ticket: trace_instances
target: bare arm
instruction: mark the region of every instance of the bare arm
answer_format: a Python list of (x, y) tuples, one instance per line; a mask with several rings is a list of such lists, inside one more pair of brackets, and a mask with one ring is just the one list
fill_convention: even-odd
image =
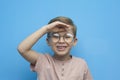
[(38, 53), (34, 51), (31, 49), (34, 44), (47, 32), (47, 29), (45, 25), (44, 27), (43, 27), (35, 32), (29, 36), (19, 44), (18, 49), (19, 53), (27, 60), (31, 63), (34, 64), (35, 64), (36, 61), (38, 57)]
[(29, 36), (19, 44), (18, 49), (19, 53), (27, 60), (31, 63), (34, 64), (35, 64), (39, 54), (33, 50), (32, 49), (33, 45), (45, 34), (48, 32), (54, 31), (55, 30), (56, 32), (56, 29), (53, 29), (57, 26), (62, 26), (60, 25), (64, 26), (68, 26), (66, 24), (59, 22), (54, 22), (41, 28)]

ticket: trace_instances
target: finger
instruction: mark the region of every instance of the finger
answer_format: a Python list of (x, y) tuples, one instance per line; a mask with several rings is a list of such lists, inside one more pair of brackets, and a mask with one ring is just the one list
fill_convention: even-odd
[(62, 32), (67, 30), (64, 28), (55, 28), (51, 30), (53, 31), (51, 32)]
[(65, 23), (58, 21), (57, 21), (54, 23), (58, 25), (55, 26), (62, 27), (69, 27), (69, 25)]

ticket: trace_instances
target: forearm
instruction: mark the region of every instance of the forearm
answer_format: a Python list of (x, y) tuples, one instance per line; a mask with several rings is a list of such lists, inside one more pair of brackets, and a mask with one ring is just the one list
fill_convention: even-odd
[(35, 43), (46, 33), (47, 33), (47, 27), (46, 29), (47, 25), (43, 27), (38, 30), (29, 36), (24, 40), (22, 41), (18, 47), (19, 52), (23, 53), (30, 50)]
[(25, 52), (30, 50), (35, 43), (42, 37), (45, 33), (50, 32), (65, 31), (64, 30), (63, 28), (61, 29), (60, 27), (64, 27), (68, 28), (68, 25), (64, 23), (57, 21), (55, 22), (54, 22), (50, 24), (45, 26), (38, 30), (28, 37), (23, 41), (22, 42), (18, 47), (18, 51), (21, 53), (25, 53)]

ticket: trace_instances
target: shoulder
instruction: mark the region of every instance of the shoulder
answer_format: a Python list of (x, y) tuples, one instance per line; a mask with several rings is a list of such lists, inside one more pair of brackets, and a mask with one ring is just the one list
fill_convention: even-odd
[(77, 57), (73, 56), (73, 60), (75, 64), (76, 62), (76, 64), (86, 66), (87, 64), (87, 62), (85, 61), (86, 60), (80, 57)]
[(47, 53), (43, 53), (38, 55), (39, 59), (46, 58), (51, 58), (51, 55)]
[(80, 62), (85, 62), (85, 60), (84, 59), (80, 57), (72, 56), (73, 58), (73, 60)]
[(44, 54), (39, 54), (39, 56), (37, 60), (37, 62), (41, 62), (44, 63), (42, 62), (47, 62), (52, 60), (52, 56), (48, 53), (42, 53)]

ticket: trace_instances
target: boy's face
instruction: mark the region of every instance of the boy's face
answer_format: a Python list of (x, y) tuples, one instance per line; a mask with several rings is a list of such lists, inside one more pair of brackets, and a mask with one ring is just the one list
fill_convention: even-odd
[(50, 45), (55, 54), (55, 55), (60, 56), (64, 56), (69, 54), (72, 47), (72, 46), (76, 44), (77, 40), (74, 36), (73, 32), (68, 32), (65, 31), (61, 32), (55, 32), (54, 34), (54, 32), (50, 34), (50, 36), (48, 40), (47, 40), (49, 45)]

